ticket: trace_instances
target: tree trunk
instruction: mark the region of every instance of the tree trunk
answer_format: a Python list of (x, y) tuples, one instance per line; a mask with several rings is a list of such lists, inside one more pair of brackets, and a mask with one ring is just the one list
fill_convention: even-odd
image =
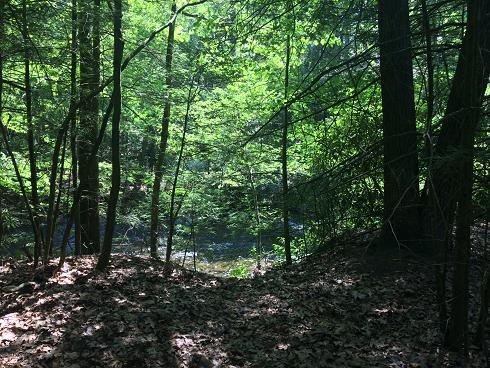
[(427, 0), (422, 0), (421, 2), (422, 10), (423, 26), (425, 37), (426, 46), (427, 78), (426, 87), (427, 109), (426, 125), (424, 134), (425, 142), (425, 156), (430, 158), (432, 155), (432, 121), (434, 114), (434, 102), (435, 98), (434, 93), (434, 70), (432, 48), (432, 32), (427, 7)]
[(463, 346), (467, 352), (468, 346), (468, 303), (469, 299), (468, 290), (468, 271), (471, 245), (470, 236), (471, 225), (473, 220), (472, 211), (472, 194), (473, 172), (472, 148), (466, 155), (470, 156), (463, 159), (459, 198), (456, 220), (455, 252), (454, 259), (454, 275), (452, 289), (453, 290), (450, 316), (446, 338), (446, 346), (455, 350)]
[(113, 98), (112, 96), (114, 106), (112, 124), (112, 183), (108, 205), (107, 218), (103, 245), (96, 268), (103, 271), (107, 266), (109, 262), (112, 246), (113, 233), (115, 225), (118, 197), (120, 188), (121, 177), (120, 156), (120, 124), (122, 105), (121, 78), (121, 69), (124, 45), (122, 31), (122, 0), (114, 0), (114, 12), (113, 16), (114, 28), (114, 50), (113, 71), (114, 81)]
[[(81, 182), (80, 182), (75, 191), (73, 201), (64, 231), (63, 236), (60, 247), (60, 251), (59, 270), (63, 265), (66, 257), (67, 245), (68, 241), (75, 218), (76, 213), (81, 199), (82, 193), (86, 191), (86, 187), (83, 186)], [(99, 134), (93, 147), (91, 153), (89, 157), (89, 161), (93, 161), (96, 160), (96, 156), (102, 141), (113, 107), (113, 96), (111, 96), (111, 99), (107, 107), (103, 117)], [(83, 184), (87, 186), (87, 183)]]
[(261, 217), (259, 201), (258, 192), (254, 180), (252, 168), (248, 167), (249, 181), (253, 197), (254, 212), (255, 216), (256, 228), (257, 233), (256, 236), (256, 244), (255, 248), (256, 252), (256, 266), (259, 271), (261, 269), (262, 249), (262, 242), (261, 221)]
[[(2, 100), (3, 94), (3, 50), (0, 42), (0, 121), (1, 121), (3, 109), (3, 98)], [(4, 229), (3, 210), (2, 212), (3, 206), (3, 190), (0, 186), (0, 246), (1, 248), (4, 234)], [(0, 40), (4, 39), (4, 16), (3, 18), (4, 12), (4, 5), (5, 0), (0, 0)], [(0, 150), (1, 148), (1, 141), (0, 143)]]
[[(462, 71), (463, 77), (462, 84), (458, 86), (463, 92), (461, 109), (458, 114), (460, 127), (460, 140), (458, 149), (456, 153), (457, 158), (456, 165), (456, 196), (458, 203), (458, 210), (456, 216), (456, 228), (453, 290), (450, 319), (446, 336), (446, 345), (452, 349), (458, 349), (462, 346), (468, 351), (468, 340), (467, 336), (468, 322), (468, 267), (471, 247), (470, 236), (471, 225), (473, 221), (472, 200), (473, 168), (473, 157), (475, 134), (481, 115), (484, 88), (488, 80), (488, 70), (486, 72), (480, 44), (488, 45), (484, 40), (489, 31), (484, 29), (490, 26), (489, 16), (486, 12), (490, 11), (487, 0), (468, 1), (468, 17), (467, 28), (465, 36), (466, 44), (462, 54), (465, 61)], [(481, 80), (486, 75), (487, 80)], [(487, 50), (482, 52), (488, 54)]]
[[(8, 139), (7, 129), (2, 120), (3, 104), (3, 69), (4, 55), (1, 43), (0, 41), (0, 132), (4, 142), (6, 151), (10, 157), (21, 192), (28, 213), (28, 217), (32, 227), (35, 239), (42, 239), (39, 227), (36, 222), (35, 215), (31, 207), (31, 204), (29, 200), (24, 182), (19, 170), (14, 154), (10, 147)], [(4, 25), (3, 10), (5, 5), (6, 5), (4, 0), (0, 0), (0, 40), (2, 40), (4, 35)], [(24, 250), (29, 261), (33, 260), (26, 246), (23, 250)], [(3, 221), (0, 214), (1, 227), (3, 227)], [(37, 259), (34, 263), (34, 267), (37, 267)], [(3, 228), (0, 231), (3, 233)]]
[[(284, 245), (286, 260), (286, 264), (292, 264), (290, 231), (289, 220), (289, 194), (287, 157), (288, 135), (288, 126), (289, 122), (288, 109), (287, 104), (284, 108), (284, 116), (282, 133), (281, 150), (282, 180), (282, 193), (283, 227)], [(284, 91), (284, 96), (286, 102), (288, 98), (289, 80), (290, 53), (291, 55), (290, 44), (290, 35), (287, 35), (286, 46), (286, 63), (285, 68)]]
[(171, 257), (173, 242), (173, 236), (175, 228), (175, 224), (177, 216), (177, 211), (175, 211), (175, 200), (177, 184), (180, 171), (181, 163), (182, 162), (186, 136), (189, 118), (190, 108), (193, 99), (192, 92), (192, 83), (191, 83), (188, 94), (187, 99), (186, 114), (185, 114), (183, 131), (177, 164), (172, 187), (170, 207), (169, 221), (169, 225), (167, 241), (166, 258), (166, 262), (169, 262)]
[(479, 346), (483, 348), (486, 340), (485, 341), (486, 336), (485, 334), (487, 322), (488, 314), (488, 308), (490, 300), (490, 271), (488, 267), (487, 267), (482, 278), (482, 283), (480, 291), (481, 292), (480, 299), (480, 307), (479, 316), (476, 334), (474, 343)]
[[(11, 159), (12, 165), (13, 165), (16, 177), (19, 184), (22, 195), (28, 214), (29, 220), (31, 224), (35, 238), (41, 239), (41, 235), (38, 226), (36, 226), (34, 214), (29, 200), (24, 182), (19, 170), (18, 164), (12, 151), (8, 140), (7, 129), (3, 122), (0, 114), (0, 128), (2, 136), (7, 152)], [(27, 248), (24, 248), (26, 255), (29, 254)], [(0, 86), (0, 96), (2, 91), (1, 84)], [(34, 263), (34, 267), (38, 267), (36, 263)], [(3, 65), (0, 65), (0, 69), (1, 69)], [(28, 256), (30, 261), (31, 256)]]
[[(172, 67), (175, 25), (175, 17), (174, 21), (170, 24), (169, 29), (166, 56), (166, 63), (165, 67), (166, 73), (166, 79), (165, 83), (166, 87), (166, 91), (164, 105), (164, 110), (161, 127), (160, 140), (159, 148), (157, 158), (155, 165), (155, 174), (152, 192), (151, 215), (150, 253), (152, 257), (157, 258), (158, 219), (159, 215), (159, 207), (161, 183), (163, 176), (163, 167), (167, 146), (171, 107), (171, 100), (170, 100), (172, 84)], [(176, 10), (176, 6), (175, 2), (172, 6), (172, 14), (175, 14)]]
[(384, 171), (384, 225), (381, 239), (384, 246), (412, 245), (419, 237), (418, 209), (418, 165), (414, 95), (409, 19), (409, 13), (408, 0), (380, 0), (378, 11), (380, 50), (380, 63), (383, 119)]
[[(73, 203), (68, 217), (60, 247), (61, 251), (58, 268), (63, 266), (66, 255), (67, 245), (75, 217), (76, 205), (80, 203), (82, 193), (87, 191), (85, 185), (87, 185), (86, 180), (83, 186), (81, 179), (74, 194)], [(160, 33), (165, 29), (170, 27), (174, 22), (176, 15), (182, 12), (188, 7), (197, 5), (202, 3), (207, 0), (200, 0), (183, 6), (176, 10), (170, 21), (155, 30), (125, 58), (121, 67), (121, 71), (125, 70), (133, 59)], [(88, 99), (98, 94), (113, 81), (113, 77), (109, 77), (94, 93), (79, 99), (77, 103), (72, 106), (62, 123), (57, 136), (53, 158), (55, 160), (60, 149), (63, 136), (62, 134), (67, 130), (73, 117), (76, 113), (76, 109), (82, 105)], [(113, 101), (112, 97), (105, 111), (100, 128), (100, 131), (90, 153), (88, 161), (96, 161), (97, 152), (102, 142), (107, 124), (113, 108)]]
[[(71, 18), (71, 24), (72, 28), (71, 33), (71, 90), (70, 92), (72, 109), (77, 99), (77, 63), (78, 41), (77, 43), (78, 34), (77, 30), (78, 26), (77, 0), (72, 0)], [(72, 166), (72, 172), (73, 190), (76, 190), (78, 183), (78, 159), (77, 128), (77, 119), (76, 115), (73, 115), (70, 125), (71, 136), (70, 145), (71, 143)], [(74, 215), (75, 231), (75, 243), (74, 252), (77, 256), (81, 254), (81, 240), (80, 217), (79, 205), (77, 201)]]
[(195, 234), (194, 214), (193, 212), (191, 215), (191, 236), (193, 251), (193, 265), (194, 271), (197, 271), (197, 260), (196, 258), (197, 246)]
[[(58, 189), (57, 197), (55, 203), (53, 214), (53, 226), (51, 230), (50, 238), (53, 239), (55, 231), (57, 219), (59, 215), (59, 212), (63, 187), (63, 181), (65, 162), (66, 152), (66, 148), (67, 134), (65, 134), (63, 142), (63, 146), (61, 156), (61, 164), (59, 176)], [(53, 248), (52, 245), (49, 249), (49, 256), (52, 256)]]
[(27, 129), (27, 134), (29, 158), (32, 208), (34, 219), (34, 224), (38, 229), (35, 233), (34, 262), (36, 266), (41, 255), (42, 243), (42, 235), (40, 239), (36, 234), (41, 234), (39, 222), (39, 200), (37, 184), (38, 180), (37, 169), (37, 161), (35, 149), (36, 142), (35, 144), (32, 108), (32, 93), (30, 73), (30, 55), (29, 32), (29, 28), (27, 16), (27, 2), (24, 0), (22, 11), (24, 51), (24, 76), (25, 98)]
[(98, 160), (88, 160), (98, 135), (98, 97), (94, 95), (99, 83), (99, 57), (98, 53), (100, 41), (98, 33), (99, 7), (96, 0), (79, 0), (79, 39), (80, 61), (80, 95), (82, 102), (80, 108), (79, 151), (79, 179), (82, 186), (86, 188), (82, 194), (80, 203), (81, 249), (82, 254), (89, 254), (98, 253), (100, 246), (99, 234), (100, 230), (98, 205), (99, 187)]
[[(3, 238), (5, 229), (4, 228), (3, 212), (2, 209), (4, 205), (3, 200), (3, 191), (0, 187), (0, 247), (2, 247), (3, 243)], [(1, 149), (1, 144), (0, 147)]]
[[(429, 240), (434, 251), (440, 254), (445, 251), (449, 233), (453, 226), (457, 196), (455, 191), (458, 186), (459, 179), (457, 174), (459, 167), (458, 161), (460, 157), (454, 154), (461, 146), (463, 130), (473, 131), (477, 129), (478, 121), (474, 121), (469, 125), (465, 127), (463, 117), (465, 113), (464, 104), (467, 92), (462, 86), (467, 85), (466, 74), (470, 64), (475, 62), (467, 58), (467, 55), (479, 53), (480, 64), (476, 66), (480, 68), (473, 81), (474, 85), (470, 87), (479, 93), (481, 99), (487, 86), (490, 69), (490, 15), (490, 2), (486, 1), (482, 3), (481, 13), (477, 19), (468, 19), (467, 31), (464, 37), (460, 52), (444, 117), (442, 121), (441, 130), (435, 146), (425, 190), (427, 194), (422, 199), (424, 207), (424, 237)], [(477, 27), (480, 37), (469, 36), (470, 21), (479, 23)], [(481, 105), (474, 107), (481, 108)]]
[[(448, 325), (446, 306), (445, 274), (449, 236), (452, 231), (457, 200), (462, 197), (457, 190), (463, 190), (461, 179), (462, 166), (460, 161), (463, 145), (463, 136), (474, 136), (479, 120), (475, 114), (472, 119), (466, 106), (471, 106), (477, 110), (481, 109), (481, 101), (488, 82), (490, 67), (490, 53), (488, 52), (490, 44), (490, 2), (479, 0), (470, 4), (474, 9), (479, 8), (480, 14), (469, 15), (466, 32), (463, 39), (448, 101), (440, 132), (430, 161), (428, 177), (422, 199), (424, 224), (424, 238), (431, 251), (436, 254), (439, 313), (440, 313), (441, 331), (446, 334), (446, 344), (457, 350), (466, 339), (465, 332), (458, 338), (454, 333), (454, 318), (458, 319), (458, 330), (460, 330), (466, 316), (456, 317), (455, 313), (465, 314), (465, 290), (457, 290), (458, 296), (453, 305), (459, 312), (453, 311)], [(462, 218), (459, 218), (459, 239), (456, 251), (458, 257), (464, 257), (456, 260), (459, 276), (465, 278), (468, 252), (463, 240), (462, 229), (465, 225)], [(468, 105), (468, 99), (470, 94), (474, 100), (475, 105)], [(457, 289), (466, 284), (466, 280), (460, 280), (462, 284), (458, 285)], [(464, 212), (468, 204), (463, 204), (462, 211)]]

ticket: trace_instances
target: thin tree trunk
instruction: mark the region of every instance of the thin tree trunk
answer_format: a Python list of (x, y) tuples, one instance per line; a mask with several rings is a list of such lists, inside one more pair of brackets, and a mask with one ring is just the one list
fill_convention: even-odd
[[(3, 191), (0, 187), (0, 247), (2, 247), (3, 238), (5, 229), (4, 227), (3, 212), (4, 205), (3, 200)], [(1, 107), (0, 109), (0, 114), (1, 112)], [(0, 144), (0, 148), (1, 150), (1, 146)]]
[(197, 247), (195, 235), (194, 216), (193, 212), (191, 215), (191, 235), (193, 250), (193, 263), (194, 271), (197, 271), (196, 250), (197, 251), (196, 247)]
[(476, 334), (474, 343), (479, 346), (483, 347), (486, 337), (485, 332), (487, 323), (488, 313), (488, 309), (490, 298), (490, 271), (488, 267), (487, 267), (482, 278), (481, 292), (480, 299), (480, 307), (479, 316)]
[(24, 60), (24, 75), (25, 97), (27, 128), (27, 134), (29, 158), (31, 193), (32, 208), (34, 219), (34, 224), (38, 229), (35, 233), (34, 262), (36, 266), (41, 255), (42, 243), (42, 239), (35, 234), (41, 234), (39, 222), (39, 200), (37, 184), (38, 180), (37, 169), (33, 120), (32, 109), (32, 93), (30, 73), (30, 47), (28, 39), (29, 37), (29, 28), (27, 16), (27, 1), (23, 0), (22, 16), (23, 22)]
[[(61, 164), (59, 176), (58, 191), (53, 214), (54, 221), (53, 222), (54, 226), (52, 227), (51, 234), (51, 238), (53, 240), (56, 227), (57, 217), (58, 219), (61, 199), (63, 188), (63, 181), (65, 161), (66, 151), (66, 147), (67, 135), (65, 135), (63, 145), (61, 157)], [(49, 256), (52, 256), (53, 250), (52, 245), (49, 249)]]
[(49, 185), (48, 206), (47, 218), (46, 237), (46, 241), (44, 245), (43, 259), (43, 263), (47, 263), (49, 255), (51, 251), (53, 239), (52, 237), (55, 224), (56, 191), (56, 184), (58, 165), (60, 155), (67, 132), (65, 130), (64, 133), (61, 137), (61, 145), (55, 147), (53, 154), (51, 165)]
[[(288, 107), (284, 106), (284, 116), (282, 133), (281, 150), (282, 178), (282, 194), (283, 226), (284, 246), (286, 258), (286, 264), (291, 264), (292, 262), (289, 218), (289, 201), (288, 169), (287, 161), (288, 131), (288, 126), (289, 122), (288, 111)], [(285, 102), (288, 98), (289, 80), (290, 53), (291, 55), (290, 44), (290, 35), (287, 35), (286, 46), (286, 64), (285, 69), (284, 92)]]
[(261, 217), (259, 201), (258, 196), (258, 191), (255, 185), (252, 168), (248, 167), (249, 181), (253, 196), (254, 204), (254, 210), (256, 225), (256, 232), (257, 230), (256, 239), (256, 255), (257, 269), (259, 270), (261, 269), (262, 251), (262, 242), (261, 221)]
[(122, 31), (122, 0), (114, 0), (114, 55), (113, 68), (114, 82), (113, 99), (114, 107), (112, 123), (112, 183), (108, 207), (106, 225), (103, 245), (96, 268), (101, 271), (105, 269), (109, 262), (112, 246), (113, 233), (115, 225), (118, 197), (120, 188), (121, 178), (120, 155), (120, 125), (122, 105), (121, 78), (121, 69), (124, 45)]
[(430, 21), (427, 9), (427, 0), (421, 0), (422, 9), (423, 27), (425, 35), (426, 49), (427, 75), (427, 112), (425, 134), (425, 153), (428, 157), (432, 157), (432, 121), (434, 114), (434, 70), (432, 48), (432, 34)]
[(185, 265), (186, 257), (187, 257), (188, 249), (190, 241), (190, 237), (189, 235), (189, 240), (186, 245), (185, 251), (184, 252), (184, 256), (182, 262), (182, 267), (186, 266)]
[[(165, 79), (166, 91), (164, 105), (164, 110), (161, 127), (159, 148), (155, 165), (155, 174), (152, 192), (151, 215), (150, 253), (153, 258), (158, 258), (157, 249), (159, 208), (161, 184), (163, 176), (163, 167), (167, 146), (169, 126), (170, 120), (171, 106), (172, 70), (173, 53), (175, 26), (175, 17), (169, 28), (166, 56), (166, 63), (165, 67), (166, 73), (166, 81)], [(172, 9), (172, 13), (175, 14), (176, 10), (176, 4), (173, 2)]]
[(167, 241), (166, 258), (166, 262), (170, 261), (173, 243), (173, 237), (175, 225), (177, 214), (175, 210), (175, 200), (177, 184), (180, 171), (181, 164), (182, 162), (186, 136), (189, 118), (191, 104), (193, 99), (192, 92), (193, 87), (191, 82), (187, 98), (186, 114), (185, 114), (183, 130), (177, 164), (173, 182), (172, 187), (170, 206), (169, 226), (168, 233)]
[[(10, 147), (8, 139), (7, 130), (2, 120), (3, 104), (3, 71), (4, 55), (1, 43), (0, 44), (0, 130), (7, 152), (10, 157), (21, 192), (27, 210), (30, 223), (32, 227), (35, 239), (40, 239), (42, 238), (40, 230), (35, 221), (34, 213), (31, 206), (24, 183), (17, 164), (14, 154)], [(5, 4), (5, 0), (0, 0), (0, 40), (3, 39), (4, 33), (4, 24), (3, 11)], [(25, 253), (29, 261), (34, 261), (28, 249), (24, 246), (23, 250)], [(34, 263), (34, 267), (37, 267), (37, 259)]]
[[(87, 0), (81, 0), (79, 4), (79, 9), (72, 9), (72, 47), (75, 42), (73, 38), (74, 34), (73, 23), (76, 18), (77, 24), (80, 48), (80, 91), (81, 89), (80, 102), (77, 104), (71, 102), (69, 112), (58, 133), (53, 153), (50, 173), (47, 220), (47, 230), (44, 254), (44, 259), (47, 260), (47, 257), (51, 250), (53, 240), (51, 236), (55, 223), (56, 182), (59, 158), (62, 145), (68, 130), (70, 126), (76, 118), (76, 111), (79, 106), (80, 108), (81, 126), (83, 126), (82, 138), (85, 143), (84, 149), (87, 146), (87, 121), (90, 120), (90, 112), (87, 112), (87, 106), (90, 106), (96, 96), (88, 90), (90, 74), (90, 62), (91, 56), (90, 51), (92, 48), (89, 38), (89, 25), (91, 20), (90, 15), (93, 13), (87, 5)], [(79, 160), (79, 166), (84, 168), (84, 174), (83, 187), (89, 188), (88, 181), (86, 177), (87, 169), (87, 162)], [(74, 79), (73, 72), (73, 54), (74, 50), (72, 50), (72, 69), (71, 84)], [(80, 18), (77, 13), (74, 16), (73, 12), (80, 12)], [(92, 167), (97, 165), (96, 163), (91, 165)], [(84, 148), (79, 147), (81, 152)], [(75, 1), (72, 6), (77, 4)]]
[(408, 0), (380, 0), (378, 11), (379, 20), (380, 62), (383, 118), (384, 174), (384, 225), (381, 238), (382, 246), (389, 247), (404, 245), (412, 245), (419, 237), (418, 207), (418, 161), (412, 61), (411, 52)]
[[(3, 107), (3, 50), (0, 43), (0, 122), (2, 117)], [(3, 191), (0, 187), (0, 248), (2, 245), (3, 237), (4, 235), (4, 231), (3, 208)], [(4, 4), (5, 0), (0, 0), (0, 40), (4, 38)], [(1, 143), (0, 148), (1, 150)]]
[[(78, 61), (77, 57), (78, 47), (78, 23), (77, 0), (72, 0), (71, 19), (72, 30), (71, 31), (71, 90), (70, 94), (71, 98), (71, 106), (75, 105), (77, 98), (77, 65)], [(76, 115), (73, 115), (70, 125), (72, 165), (72, 172), (73, 190), (76, 190), (78, 183), (78, 155), (77, 132), (77, 119)], [(75, 231), (75, 243), (74, 252), (77, 256), (81, 254), (81, 238), (79, 205), (77, 201), (74, 215)]]
[[(4, 142), (7, 152), (11, 159), (12, 165), (13, 165), (16, 177), (19, 184), (23, 199), (27, 209), (28, 213), (29, 220), (33, 229), (35, 237), (41, 238), (41, 235), (39, 231), (39, 227), (36, 225), (33, 211), (29, 200), (24, 182), (19, 170), (19, 168), (12, 150), (11, 149), (8, 139), (7, 130), (6, 126), (3, 124), (2, 119), (0, 114), (0, 128)], [(1, 96), (2, 87), (0, 84), (0, 94)], [(36, 262), (33, 267), (37, 267)], [(1, 69), (3, 65), (0, 65), (0, 69)], [(29, 254), (26, 250), (26, 255)], [(27, 257), (30, 258), (30, 255)]]
[(456, 218), (455, 252), (454, 259), (454, 275), (452, 288), (453, 292), (451, 306), (451, 311), (448, 328), (446, 336), (446, 346), (457, 351), (460, 347), (465, 347), (465, 356), (468, 350), (468, 304), (469, 300), (468, 289), (468, 271), (471, 245), (470, 238), (471, 225), (473, 220), (472, 211), (472, 199), (473, 167), (472, 152), (468, 152), (469, 157), (465, 157), (462, 166), (461, 184), (458, 207)]
[(302, 210), (301, 218), (302, 222), (302, 232), (304, 247), (304, 257), (305, 259), (308, 254), (308, 246), (306, 234), (306, 199), (305, 201)]
[[(49, 183), (48, 208), (47, 216), (46, 239), (44, 246), (43, 258), (43, 262), (46, 263), (48, 259), (49, 254), (51, 250), (53, 239), (52, 240), (53, 229), (55, 225), (55, 218), (54, 214), (55, 210), (56, 194), (56, 184), (58, 164), (62, 147), (65, 137), (67, 133), (67, 129), (59, 129), (52, 157), (51, 164)], [(69, 108), (73, 108), (72, 106)]]

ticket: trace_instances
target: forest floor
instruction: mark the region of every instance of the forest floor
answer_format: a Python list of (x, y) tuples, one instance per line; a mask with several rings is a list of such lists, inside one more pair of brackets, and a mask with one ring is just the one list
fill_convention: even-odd
[[(92, 273), (95, 257), (69, 258), (61, 273), (48, 277), (55, 264), (35, 272), (24, 262), (4, 261), (0, 268), (0, 367), (67, 367), (72, 368), (105, 367), (188, 367), (192, 368), (225, 367), (437, 367), (457, 367), (463, 364), (440, 348), (431, 268), (419, 262), (399, 262), (395, 259), (388, 260), (374, 272), (369, 260), (357, 251), (351, 252), (317, 256), (289, 267), (274, 269), (250, 279), (221, 278), (206, 274), (193, 272), (144, 257), (115, 255), (106, 274)], [(471, 350), (468, 366), (487, 366), (478, 350)]]

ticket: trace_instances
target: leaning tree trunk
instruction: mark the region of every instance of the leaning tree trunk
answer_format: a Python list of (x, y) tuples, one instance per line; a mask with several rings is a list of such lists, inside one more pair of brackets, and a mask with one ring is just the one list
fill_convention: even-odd
[[(464, 148), (463, 141), (474, 135), (478, 125), (478, 114), (472, 115), (468, 110), (468, 106), (478, 112), (481, 108), (481, 101), (488, 82), (490, 67), (490, 53), (488, 52), (490, 44), (490, 1), (479, 0), (471, 3), (469, 8), (472, 12), (468, 18), (467, 30), (464, 36), (453, 81), (439, 135), (430, 162), (426, 184), (422, 199), (423, 210), (424, 238), (431, 251), (436, 254), (438, 299), (441, 326), (442, 332), (446, 334), (446, 343), (456, 348), (462, 344), (453, 333), (454, 310), (448, 326), (446, 314), (445, 281), (445, 268), (449, 235), (452, 231), (457, 203), (461, 198), (462, 183), (461, 182), (462, 162), (460, 153), (469, 154), (468, 147)], [(466, 244), (462, 243), (461, 227), (465, 226), (459, 219), (459, 239), (456, 251), (458, 257), (463, 257), (457, 264), (461, 277), (465, 277), (467, 264), (465, 260), (467, 256)], [(454, 303), (463, 303), (463, 309), (456, 305), (457, 314), (464, 313), (465, 295), (464, 289)], [(462, 209), (468, 204), (463, 204)], [(470, 96), (473, 101), (469, 102)]]
[(455, 187), (457, 203), (455, 248), (453, 290), (450, 318), (446, 335), (446, 345), (452, 349), (458, 349), (463, 346), (468, 350), (468, 340), (467, 336), (468, 322), (468, 268), (470, 253), (470, 230), (473, 219), (472, 208), (473, 158), (474, 143), (476, 131), (481, 115), (483, 96), (488, 80), (488, 70), (486, 70), (485, 61), (489, 56), (488, 48), (481, 48), (489, 45), (489, 40), (485, 40), (490, 33), (490, 20), (488, 0), (468, 1), (468, 19), (464, 45), (461, 55), (465, 61), (461, 71), (462, 75), (461, 83), (458, 87), (463, 91), (461, 108), (451, 119), (459, 119), (453, 122), (459, 126), (459, 142), (453, 155), (455, 172), (452, 179), (457, 180)]
[[(7, 129), (3, 122), (0, 114), (0, 129), (1, 133), (7, 152), (11, 159), (14, 170), (21, 192), (28, 214), (29, 220), (36, 238), (41, 238), (41, 235), (39, 231), (39, 227), (36, 225), (33, 211), (28, 197), (26, 188), (13, 152), (10, 146), (8, 139)], [(23, 248), (30, 262), (32, 257), (30, 255), (27, 248)], [(0, 83), (0, 96), (2, 93), (2, 86)], [(3, 65), (0, 62), (0, 68), (1, 70)], [(34, 263), (34, 267), (38, 266)]]
[[(34, 212), (31, 207), (31, 204), (28, 197), (26, 188), (14, 155), (9, 143), (8, 138), (7, 129), (2, 120), (3, 102), (2, 98), (3, 96), (3, 77), (4, 55), (1, 42), (0, 43), (0, 134), (4, 144), (5, 148), (13, 166), (17, 181), (18, 181), (23, 200), (28, 213), (28, 217), (32, 227), (35, 239), (42, 239), (39, 227), (36, 222)], [(2, 40), (4, 36), (4, 8), (6, 4), (5, 0), (0, 0), (0, 40)], [(23, 250), (30, 261), (33, 260), (26, 246)], [(37, 267), (37, 262), (34, 262), (34, 267)], [(0, 226), (4, 227), (1, 223)], [(4, 231), (1, 228), (0, 231)]]
[[(157, 258), (157, 242), (158, 234), (159, 208), (161, 184), (163, 176), (163, 167), (167, 146), (171, 107), (171, 102), (170, 97), (172, 85), (172, 69), (173, 53), (175, 26), (175, 17), (173, 21), (170, 25), (169, 29), (166, 56), (166, 63), (165, 67), (166, 73), (166, 81), (165, 79), (166, 91), (164, 101), (164, 111), (161, 125), (160, 140), (159, 148), (157, 158), (155, 165), (155, 175), (152, 190), (151, 217), (150, 252), (152, 257)], [(172, 14), (175, 14), (176, 10), (176, 6), (175, 2), (172, 6)]]
[(419, 238), (418, 206), (418, 162), (412, 61), (411, 49), (408, 0), (380, 0), (378, 9), (379, 23), (380, 59), (383, 123), (384, 167), (384, 226), (382, 232), (381, 242), (386, 246), (413, 244)]
[[(50, 238), (53, 240), (56, 227), (56, 223), (60, 212), (61, 199), (63, 190), (63, 180), (65, 165), (67, 137), (67, 134), (65, 134), (63, 142), (63, 146), (61, 155), (60, 170), (58, 184), (58, 190), (54, 208), (53, 215), (53, 223), (54, 225), (51, 230)], [(49, 256), (52, 256), (53, 247), (49, 247)]]
[(187, 98), (187, 103), (185, 116), (184, 121), (183, 131), (179, 153), (173, 182), (172, 187), (170, 206), (169, 221), (169, 225), (167, 241), (166, 258), (166, 262), (170, 262), (173, 244), (173, 238), (178, 211), (175, 210), (176, 190), (179, 176), (181, 168), (181, 164), (183, 159), (183, 155), (186, 142), (186, 137), (188, 126), (190, 111), (191, 104), (193, 99), (192, 92), (193, 87), (191, 82)]
[[(424, 237), (429, 240), (434, 252), (441, 254), (445, 251), (448, 236), (453, 224), (456, 206), (458, 182), (457, 168), (461, 167), (457, 163), (458, 157), (453, 154), (461, 147), (463, 130), (476, 130), (479, 121), (474, 121), (466, 126), (463, 117), (465, 113), (464, 104), (467, 97), (467, 91), (461, 86), (469, 84), (466, 75), (473, 61), (466, 56), (479, 54), (480, 68), (472, 82), (471, 90), (478, 91), (481, 100), (488, 82), (490, 69), (490, 54), (489, 50), (490, 44), (490, 1), (477, 0), (482, 10), (477, 19), (468, 18), (468, 22), (478, 22), (478, 37), (472, 36), (468, 32), (471, 25), (469, 23), (463, 40), (453, 81), (439, 135), (433, 151), (434, 156), (431, 160), (431, 165), (429, 169), (429, 176), (426, 182), (426, 193), (422, 199), (424, 208)], [(474, 106), (480, 110), (481, 106)]]

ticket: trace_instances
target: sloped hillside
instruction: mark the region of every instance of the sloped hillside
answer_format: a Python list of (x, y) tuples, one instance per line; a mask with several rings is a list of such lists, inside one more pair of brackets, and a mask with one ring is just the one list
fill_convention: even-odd
[[(370, 271), (369, 261), (350, 252), (349, 256), (318, 256), (288, 268), (272, 270), (261, 276), (246, 280), (226, 279), (195, 273), (146, 258), (116, 255), (107, 274), (92, 274), (95, 258), (69, 259), (62, 272), (49, 278), (54, 266), (35, 273), (23, 263), (5, 261), (1, 269), (0, 334), (0, 367), (68, 367), (72, 368), (105, 367), (405, 367), (459, 366), (438, 348), (438, 336), (430, 269), (416, 262), (374, 273)], [(483, 366), (477, 355), (470, 363), (474, 366)]]

